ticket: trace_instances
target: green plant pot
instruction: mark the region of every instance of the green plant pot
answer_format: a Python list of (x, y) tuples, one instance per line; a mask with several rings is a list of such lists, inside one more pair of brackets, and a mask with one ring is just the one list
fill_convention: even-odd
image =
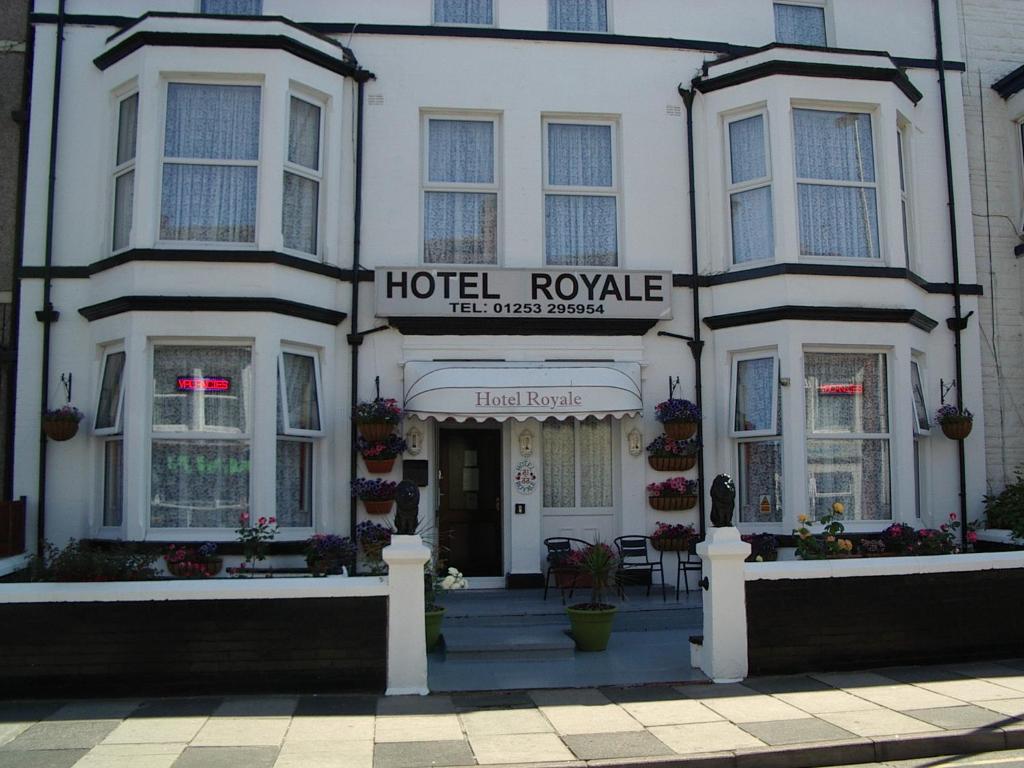
[(432, 610), (426, 610), (425, 615), (425, 628), (426, 650), (429, 652), (435, 649), (440, 639), (441, 633), (441, 628), (445, 609), (442, 607), (436, 607)]
[(570, 620), (572, 631), (572, 635), (578, 650), (588, 652), (604, 651), (607, 647), (612, 629), (612, 625), (617, 608), (613, 606), (607, 609), (592, 610), (573, 607), (567, 607), (566, 611)]

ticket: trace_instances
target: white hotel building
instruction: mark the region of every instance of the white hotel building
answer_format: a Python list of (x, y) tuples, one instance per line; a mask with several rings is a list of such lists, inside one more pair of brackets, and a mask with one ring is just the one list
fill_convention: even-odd
[[(418, 478), (422, 519), (450, 544), (450, 560), (485, 586), (538, 584), (547, 536), (601, 537), (651, 532), (657, 521), (699, 524), (700, 509), (662, 513), (649, 507), (645, 486), (674, 476), (649, 468), (644, 447), (661, 432), (653, 407), (672, 392), (703, 407), (701, 466), (705, 491), (718, 472), (737, 479), (737, 523), (744, 532), (791, 533), (798, 517), (844, 502), (848, 531), (879, 531), (893, 521), (934, 527), (954, 513), (977, 517), (986, 483), (976, 285), (956, 3), (946, 0), (229, 0), (36, 0), (24, 247), (21, 267), (15, 494), (28, 497), (28, 542), (86, 537), (158, 542), (234, 540), (239, 512), (278, 517), (281, 541), (301, 541), (317, 530), (347, 534), (368, 515), (348, 493), (351, 477), (369, 475), (353, 449), (352, 405), (380, 394), (408, 409), (401, 431), (413, 444), (388, 479)], [(86, 417), (76, 438), (59, 443), (40, 440), (40, 412), (66, 402), (62, 376)], [(962, 444), (944, 437), (931, 416), (943, 397), (976, 412), (973, 434)], [(221, 380), (218, 391), (183, 390), (179, 378)]]

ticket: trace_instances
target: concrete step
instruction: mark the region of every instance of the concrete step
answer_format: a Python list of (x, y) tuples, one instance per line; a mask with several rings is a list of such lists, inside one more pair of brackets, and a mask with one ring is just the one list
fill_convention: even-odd
[[(527, 628), (568, 627), (568, 619), (563, 606), (558, 602), (542, 612), (518, 613), (514, 612), (487, 614), (463, 614), (448, 607), (444, 620), (445, 631), (449, 628), (508, 628), (509, 632)], [(614, 631), (624, 632), (668, 630), (698, 627), (703, 624), (703, 609), (699, 606), (694, 606), (653, 610), (623, 610), (621, 606), (615, 617)]]
[(573, 659), (575, 644), (565, 633), (569, 623), (564, 618), (562, 626), (475, 627), (443, 625), (445, 655), (446, 661), (523, 661), (528, 662)]

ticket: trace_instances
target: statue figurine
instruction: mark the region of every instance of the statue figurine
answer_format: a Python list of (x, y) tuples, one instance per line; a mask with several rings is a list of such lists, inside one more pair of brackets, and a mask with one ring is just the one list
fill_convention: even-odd
[(399, 535), (414, 535), (418, 526), (418, 509), (420, 493), (416, 484), (408, 480), (403, 480), (397, 485), (396, 496), (397, 512), (395, 518), (395, 532)]
[(730, 476), (726, 474), (718, 474), (712, 484), (710, 492), (712, 507), (710, 514), (711, 525), (718, 528), (732, 526), (735, 500), (735, 486)]

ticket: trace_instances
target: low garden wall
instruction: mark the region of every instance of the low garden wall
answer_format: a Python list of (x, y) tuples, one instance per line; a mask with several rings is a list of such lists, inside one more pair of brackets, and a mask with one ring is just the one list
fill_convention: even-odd
[(384, 691), (388, 675), (388, 580), (376, 577), (328, 577), (322, 578), (229, 579), (150, 582), (5, 584), (0, 587), (0, 626), (4, 627), (0, 665), (0, 689), (4, 697), (87, 696), (256, 692)]
[(1024, 613), (1019, 609), (1024, 591), (1024, 551), (979, 554), (756, 563), (745, 564), (745, 579), (749, 674), (756, 675), (846, 669), (1019, 656), (1024, 648)]

